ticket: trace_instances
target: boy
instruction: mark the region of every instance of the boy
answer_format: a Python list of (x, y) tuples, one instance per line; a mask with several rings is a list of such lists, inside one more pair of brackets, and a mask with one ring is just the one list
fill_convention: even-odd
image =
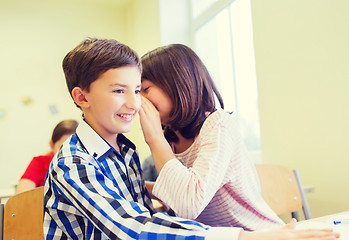
[[(141, 66), (137, 54), (130, 48), (114, 40), (87, 39), (67, 54), (63, 61), (63, 67), (68, 88), (75, 103), (83, 111), (83, 121), (79, 125), (76, 131), (62, 146), (53, 159), (45, 183), (44, 210), (44, 234), (46, 239), (202, 239), (239, 239), (249, 239), (250, 234), (242, 231), (238, 228), (224, 228), (214, 228), (189, 220), (173, 217), (163, 213), (155, 213), (150, 198), (143, 181), (139, 159), (134, 146), (122, 133), (129, 131), (134, 117), (141, 107), (140, 91), (141, 87)], [(221, 237), (217, 234), (225, 234)]]

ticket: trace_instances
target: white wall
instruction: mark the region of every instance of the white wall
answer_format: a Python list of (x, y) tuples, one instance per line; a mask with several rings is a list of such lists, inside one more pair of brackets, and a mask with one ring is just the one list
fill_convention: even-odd
[[(87, 36), (96, 37), (113, 38), (123, 42), (129, 40), (125, 30), (125, 22), (124, 10), (113, 5), (95, 3), (91, 1), (71, 0), (0, 0), (0, 9), (0, 102), (0, 188), (10, 187), (17, 183), (22, 173), (33, 156), (49, 152), (49, 142), (53, 128), (59, 121), (68, 118), (81, 119), (81, 112), (74, 106), (66, 88), (64, 76), (61, 66), (64, 55)], [(32, 99), (32, 104), (26, 105), (21, 101), (24, 96)], [(49, 108), (51, 104), (59, 111), (53, 115)]]

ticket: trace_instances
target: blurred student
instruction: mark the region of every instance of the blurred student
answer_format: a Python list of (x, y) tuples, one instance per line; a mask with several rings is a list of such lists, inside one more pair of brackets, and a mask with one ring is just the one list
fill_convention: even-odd
[(16, 188), (16, 194), (25, 191), (33, 189), (40, 186), (43, 186), (46, 174), (52, 159), (54, 155), (58, 150), (63, 142), (71, 135), (74, 133), (78, 125), (78, 122), (74, 120), (63, 120), (57, 124), (53, 131), (49, 145), (51, 150), (48, 154), (36, 156), (32, 159), (21, 178)]
[(154, 162), (152, 157), (150, 154), (142, 163), (142, 169), (145, 182), (146, 181), (148, 181), (155, 182), (158, 176), (157, 170), (156, 170)]
[[(284, 224), (263, 199), (261, 194), (258, 176), (253, 163), (249, 160), (246, 149), (240, 135), (236, 117), (224, 110), (223, 101), (206, 68), (195, 52), (185, 45), (175, 44), (154, 49), (142, 57), (142, 93), (144, 97), (140, 114), (145, 139), (150, 148), (155, 165), (159, 174), (154, 186), (147, 184), (152, 194), (166, 204), (180, 217), (192, 219), (212, 226), (241, 227), (247, 230), (257, 230), (266, 229)], [(215, 105), (215, 95), (220, 103), (220, 108)]]

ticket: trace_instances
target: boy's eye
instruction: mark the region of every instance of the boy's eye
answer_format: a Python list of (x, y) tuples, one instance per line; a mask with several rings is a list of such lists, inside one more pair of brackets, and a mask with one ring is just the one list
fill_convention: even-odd
[(124, 90), (122, 89), (117, 89), (112, 92), (119, 93), (124, 93)]
[(136, 94), (140, 94), (141, 91), (140, 90), (136, 90), (135, 92)]

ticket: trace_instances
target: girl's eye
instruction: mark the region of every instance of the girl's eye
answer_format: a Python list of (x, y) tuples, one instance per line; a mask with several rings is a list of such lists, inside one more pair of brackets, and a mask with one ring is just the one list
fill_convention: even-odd
[(135, 92), (136, 94), (140, 94), (141, 91), (140, 90), (136, 90)]
[(144, 92), (148, 91), (149, 87), (146, 87), (145, 89), (144, 87), (142, 91)]

